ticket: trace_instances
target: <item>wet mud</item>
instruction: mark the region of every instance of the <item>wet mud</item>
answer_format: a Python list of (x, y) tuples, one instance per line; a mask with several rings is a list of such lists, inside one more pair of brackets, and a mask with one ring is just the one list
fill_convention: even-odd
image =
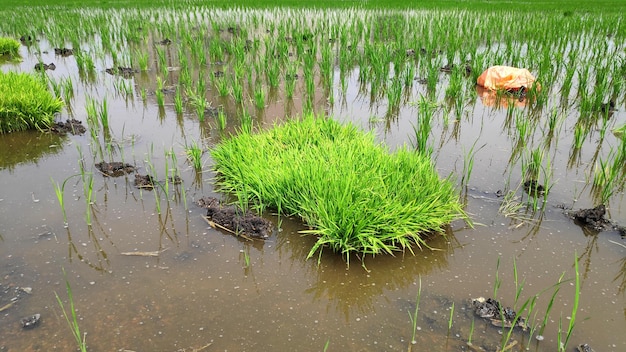
[(211, 197), (203, 197), (196, 203), (201, 207), (207, 209), (207, 216), (217, 227), (228, 231), (239, 236), (247, 237), (255, 239), (268, 239), (274, 230), (274, 225), (268, 220), (249, 211), (243, 211), (235, 206), (229, 205), (223, 205), (218, 199)]
[(111, 177), (119, 177), (133, 172), (137, 169), (134, 166), (126, 163), (118, 162), (101, 162), (94, 165), (104, 176)]

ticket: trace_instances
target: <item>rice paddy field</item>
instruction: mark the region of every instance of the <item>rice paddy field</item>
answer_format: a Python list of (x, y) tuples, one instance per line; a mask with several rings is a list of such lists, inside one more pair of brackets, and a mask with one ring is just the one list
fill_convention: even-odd
[[(41, 129), (0, 134), (0, 351), (9, 351), (495, 351), (573, 351), (585, 343), (596, 351), (626, 351), (626, 196), (626, 46), (625, 1), (572, 2), (560, 1), (443, 1), (427, 3), (352, 1), (317, 2), (173, 1), (54, 1), (8, 1), (0, 5), (0, 37), (20, 40), (19, 55), (0, 55), (0, 71), (31, 74), (44, 79), (52, 95), (65, 103), (55, 120), (72, 126), (65, 135)], [(266, 208), (262, 214), (275, 229), (266, 240), (249, 240), (209, 226), (197, 201), (206, 196), (237, 203), (235, 195), (218, 192), (212, 149), (240, 133), (260, 133), (285, 122), (311, 115), (330, 118), (368, 133), (391, 151), (407, 148), (428, 155), (440, 177), (451, 179), (469, 220), (453, 220), (443, 234), (429, 237), (421, 248), (373, 256), (343, 255), (324, 248), (307, 258), (316, 241), (305, 221)], [(494, 64), (528, 68), (540, 84), (525, 92), (488, 91), (476, 85), (478, 75)], [(494, 298), (526, 320), (524, 329), (476, 315), (473, 298)], [(606, 208), (601, 230), (572, 219), (571, 213), (602, 205)], [(132, 167), (136, 172), (108, 176), (102, 162)], [(150, 189), (136, 183), (135, 173), (152, 176), (156, 186)], [(321, 177), (345, 177), (329, 172)]]

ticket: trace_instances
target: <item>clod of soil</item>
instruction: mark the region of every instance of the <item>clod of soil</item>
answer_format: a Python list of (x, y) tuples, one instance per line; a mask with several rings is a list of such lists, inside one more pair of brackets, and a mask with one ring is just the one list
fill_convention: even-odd
[(35, 63), (34, 69), (38, 71), (53, 70), (57, 69), (56, 68), (56, 65), (53, 63), (48, 64), (42, 63), (41, 62), (36, 64)]
[(589, 345), (585, 343), (586, 344), (581, 344), (577, 346), (577, 351), (580, 352), (594, 352), (594, 351)]
[(569, 214), (574, 220), (578, 222), (582, 225), (593, 229), (599, 231), (607, 230), (611, 227), (611, 223), (606, 219), (604, 217), (606, 213), (605, 205), (601, 204), (591, 209), (581, 209), (577, 211), (571, 212)]
[(137, 169), (132, 165), (120, 162), (101, 162), (94, 165), (103, 175), (110, 177), (117, 177), (134, 172)]
[(155, 182), (154, 178), (149, 175), (145, 175), (135, 174), (135, 179), (134, 183), (136, 187), (140, 188), (149, 189), (153, 189), (155, 184)]
[(55, 55), (59, 55), (65, 57), (72, 55), (73, 55), (73, 49), (67, 48), (54, 48)]
[(540, 196), (544, 194), (545, 192), (545, 187), (538, 182), (537, 180), (531, 179), (524, 182), (523, 187), (524, 191), (528, 194), (534, 196)]
[(40, 314), (34, 314), (34, 315), (26, 317), (21, 319), (20, 322), (23, 328), (28, 329), (33, 328), (39, 324), (41, 316)]
[(493, 326), (511, 328), (515, 322), (515, 326), (526, 330), (527, 326), (524, 317), (519, 317), (516, 322), (517, 313), (510, 308), (511, 307), (502, 308), (501, 304), (496, 300), (491, 298), (485, 299), (483, 296), (472, 300), (472, 306), (476, 315), (489, 320)]
[(129, 78), (133, 76), (134, 73), (138, 73), (140, 71), (129, 67), (125, 67), (119, 66), (116, 68), (109, 68), (105, 69), (105, 72), (111, 75), (119, 75), (125, 78)]
[(211, 197), (203, 197), (196, 202), (199, 206), (207, 209), (207, 217), (219, 226), (228, 230), (238, 235), (242, 235), (247, 237), (259, 239), (265, 239), (269, 237), (273, 231), (274, 225), (268, 220), (256, 215), (249, 211), (244, 212), (240, 209), (234, 206), (230, 206), (222, 205), (218, 199)]
[(29, 43), (33, 41), (33, 38), (29, 35), (23, 35), (20, 37), (20, 41), (23, 43)]
[(173, 42), (170, 39), (166, 38), (162, 40), (157, 42), (157, 44), (162, 45), (169, 45)]
[(68, 133), (75, 135), (81, 135), (86, 132), (86, 128), (83, 126), (81, 121), (74, 119), (69, 119), (64, 122), (57, 122), (50, 127), (50, 132), (55, 133), (61, 135), (65, 135)]

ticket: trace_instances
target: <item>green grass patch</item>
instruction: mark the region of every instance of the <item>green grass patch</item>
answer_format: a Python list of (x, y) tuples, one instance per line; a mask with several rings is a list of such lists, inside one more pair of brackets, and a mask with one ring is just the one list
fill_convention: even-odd
[(303, 232), (319, 238), (307, 257), (326, 247), (342, 253), (348, 261), (350, 253), (377, 254), (407, 249), (412, 251), (412, 245), (428, 247), (424, 236), (433, 233), (442, 234), (445, 225), (458, 218), (466, 218), (451, 180), (440, 178), (428, 156), (405, 148), (390, 153), (387, 147), (376, 143), (372, 133), (364, 133), (351, 124), (343, 125), (334, 120), (309, 115), (299, 120), (295, 119), (267, 131), (256, 134), (242, 133), (216, 146), (211, 152), (218, 174), (216, 185), (219, 190), (235, 194), (243, 206), (250, 204), (263, 208), (270, 207), (283, 214), (299, 216), (311, 229)]
[(8, 55), (13, 58), (19, 56), (19, 52), (20, 44), (17, 40), (11, 38), (1, 37), (0, 38), (0, 55)]
[(6, 133), (30, 129), (40, 129), (47, 128), (54, 120), (54, 114), (60, 112), (63, 105), (62, 99), (54, 98), (48, 89), (43, 77), (29, 74), (10, 72), (6, 73), (0, 72), (0, 116), (0, 133)]

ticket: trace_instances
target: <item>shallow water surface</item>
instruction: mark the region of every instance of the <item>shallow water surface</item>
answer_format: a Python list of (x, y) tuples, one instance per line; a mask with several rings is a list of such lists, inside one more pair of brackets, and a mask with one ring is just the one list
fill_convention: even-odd
[[(70, 284), (79, 325), (90, 351), (322, 351), (470, 350), (466, 341), (493, 352), (501, 345), (500, 328), (473, 314), (471, 298), (494, 296), (504, 304), (519, 309), (528, 298), (540, 294), (528, 321), (542, 323), (556, 284), (561, 280), (541, 341), (516, 330), (512, 336), (520, 350), (556, 351), (560, 321), (566, 331), (574, 303), (574, 260), (578, 259), (581, 289), (575, 329), (567, 350), (586, 342), (599, 351), (626, 351), (626, 243), (617, 231), (592, 232), (573, 223), (563, 210), (593, 207), (599, 201), (590, 188), (595, 162), (620, 144), (619, 137), (593, 129), (580, 150), (571, 150), (575, 125), (580, 113), (574, 108), (562, 110), (563, 121), (556, 136), (549, 138), (545, 127), (552, 108), (557, 109), (562, 99), (553, 89), (545, 109), (533, 115), (524, 103), (512, 108), (492, 106), (470, 81), (463, 110), (457, 120), (442, 93), (450, 79), (443, 71), (433, 99), (437, 104), (429, 138), (435, 164), (441, 176), (454, 175), (474, 227), (460, 220), (451, 224), (444, 235), (429, 239), (431, 248), (365, 258), (350, 257), (349, 267), (343, 257), (326, 250), (310, 259), (306, 258), (314, 240), (298, 233), (307, 227), (297, 219), (285, 218), (269, 211), (263, 215), (276, 225), (276, 231), (267, 241), (249, 241), (209, 227), (195, 201), (204, 196), (227, 198), (213, 190), (210, 154), (205, 151), (237, 130), (241, 116), (240, 104), (220, 95), (207, 78), (206, 100), (227, 112), (227, 128), (222, 132), (209, 109), (202, 123), (188, 100), (181, 115), (175, 112), (173, 93), (165, 93), (165, 105), (157, 106), (157, 78), (163, 74), (157, 63), (162, 49), (170, 67), (165, 86), (175, 88), (180, 76), (180, 52), (185, 29), (170, 46), (159, 46), (153, 41), (174, 34), (151, 24), (151, 33), (139, 44), (124, 44), (123, 53), (147, 52), (150, 60), (149, 70), (124, 78), (104, 73), (115, 61), (97, 39), (83, 44), (85, 52), (95, 54), (95, 67), (89, 74), (78, 69), (75, 56), (58, 57), (46, 37), (21, 50), (23, 62), (1, 64), (0, 69), (32, 72), (36, 61), (56, 62), (57, 70), (45, 72), (54, 81), (72, 80), (73, 98), (58, 120), (76, 118), (89, 128), (86, 134), (60, 137), (37, 131), (0, 135), (0, 307), (9, 305), (0, 312), (0, 351), (69, 351), (77, 347), (54, 293), (69, 307), (65, 280)], [(325, 86), (316, 70), (314, 92), (308, 96), (301, 68), (293, 99), (287, 97), (284, 86), (268, 90), (265, 108), (256, 108), (252, 99), (254, 87), (244, 87), (251, 98), (243, 103), (253, 119), (255, 128), (265, 128), (310, 109), (371, 131), (392, 149), (415, 143), (415, 127), (422, 115), (418, 101), (429, 94), (417, 79), (404, 92), (406, 102), (391, 110), (385, 98), (373, 97), (360, 86), (358, 66), (342, 70), (337, 62), (333, 69), (333, 84)], [(522, 163), (538, 145), (547, 145), (542, 165), (550, 171), (550, 193), (534, 212), (532, 198), (523, 191)], [(93, 165), (102, 161), (124, 161), (136, 166), (139, 174), (155, 174), (164, 186), (155, 191), (135, 187), (133, 174), (115, 178), (102, 176)], [(106, 134), (88, 122), (86, 107), (90, 99), (100, 104), (106, 98), (110, 127)], [(609, 198), (607, 218), (626, 225), (626, 205), (622, 186)], [(204, 147), (203, 172), (197, 174), (186, 160), (185, 147), (194, 140)], [(522, 145), (517, 144), (517, 115), (535, 119), (536, 132)], [(610, 119), (611, 127), (626, 123), (623, 95)], [(39, 326), (23, 330), (20, 318), (41, 313)], [(460, 184), (471, 150), (474, 162), (469, 183)], [(242, 25), (253, 23), (258, 13), (235, 14)], [(63, 187), (66, 227), (54, 186)], [(230, 65), (209, 60), (208, 71), (231, 70)], [(171, 25), (180, 13), (160, 13), (163, 22)], [(93, 177), (92, 202), (86, 202), (89, 175)], [(248, 34), (268, 41), (262, 28)], [(181, 175), (181, 185), (165, 181), (172, 175)], [(114, 29), (120, 19), (133, 14), (113, 15)], [(623, 39), (612, 39), (611, 46), (624, 47)], [(415, 330), (411, 319), (419, 302)], [(120, 84), (128, 85), (129, 94), (120, 93)], [(216, 35), (231, 40), (227, 30)], [(193, 66), (193, 74), (209, 74)], [(332, 22), (336, 15), (320, 14)]]

